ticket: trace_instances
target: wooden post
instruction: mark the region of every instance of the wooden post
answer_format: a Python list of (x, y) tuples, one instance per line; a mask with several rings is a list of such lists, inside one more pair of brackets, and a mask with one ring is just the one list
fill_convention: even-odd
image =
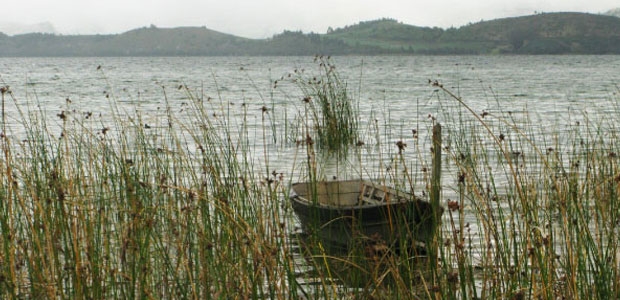
[[(441, 151), (442, 140), (441, 133), (441, 126), (439, 123), (433, 126), (432, 145), (432, 164), (431, 185), (430, 196), (432, 216), (432, 221), (431, 232), (427, 246), (428, 250), (430, 267), (433, 275), (437, 274), (438, 248), (439, 243), (438, 240), (438, 234), (442, 209), (440, 205), (441, 181), (441, 164), (442, 160)], [(432, 277), (436, 278), (438, 277), (434, 276)]]
[[(441, 132), (441, 124), (437, 124), (433, 126), (432, 147), (432, 163), (431, 186), (430, 196), (431, 204), (433, 212), (433, 217), (436, 218), (440, 217), (439, 213), (441, 209), (440, 204), (441, 182), (441, 165), (442, 161), (441, 150), (442, 141)], [(440, 220), (434, 219), (434, 224), (437, 225)]]

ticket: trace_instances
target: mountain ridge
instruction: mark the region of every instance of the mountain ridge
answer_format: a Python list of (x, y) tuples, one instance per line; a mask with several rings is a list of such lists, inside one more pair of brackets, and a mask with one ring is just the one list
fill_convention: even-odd
[(422, 27), (402, 23), (389, 18), (360, 22), (356, 24), (330, 30), (323, 34), (286, 30), (267, 39), (250, 39), (212, 30), (205, 27), (186, 27), (160, 28), (152, 25), (127, 31), (120, 34), (96, 35), (61, 35), (42, 33), (31, 33), (12, 36), (0, 33), (0, 56), (157, 56), (268, 55), (311, 55), (318, 54), (341, 55), (369, 54), (377, 55), (454, 54), (620, 54), (620, 18), (607, 15), (567, 12), (547, 13), (477, 22), (455, 28)]

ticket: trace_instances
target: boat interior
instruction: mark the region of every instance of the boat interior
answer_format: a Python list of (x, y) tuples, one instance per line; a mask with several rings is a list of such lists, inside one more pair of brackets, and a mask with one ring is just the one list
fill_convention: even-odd
[[(351, 181), (334, 181), (317, 183), (316, 186), (306, 183), (296, 184), (293, 188), (296, 194), (310, 202), (317, 201), (322, 205), (335, 206), (379, 205), (388, 203), (394, 201), (406, 201), (405, 197), (398, 197), (399, 192), (388, 187), (375, 184), (369, 181), (359, 180)], [(316, 191), (316, 198), (312, 197), (312, 191)]]

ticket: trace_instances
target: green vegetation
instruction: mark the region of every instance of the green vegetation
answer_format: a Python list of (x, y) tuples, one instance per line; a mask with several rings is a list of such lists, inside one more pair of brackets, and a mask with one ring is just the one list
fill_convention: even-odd
[(620, 46), (620, 40), (618, 36), (620, 19), (615, 17), (577, 13), (545, 13), (532, 16), (502, 19), (479, 23), (464, 27), (459, 32), (458, 40), (483, 40), (495, 42), (499, 51), (522, 54), (534, 54), (589, 53), (594, 54), (617, 53)]
[(343, 41), (349, 45), (356, 48), (382, 49), (384, 51), (399, 53), (399, 52), (412, 54), (421, 51), (421, 47), (427, 47), (434, 44), (440, 38), (444, 31), (439, 28), (427, 28), (419, 27), (403, 24), (391, 19), (382, 19), (382, 20), (363, 22), (353, 26), (349, 26), (342, 29), (337, 29), (327, 34), (326, 37)]
[(385, 54), (397, 55), (428, 54), (495, 54), (499, 53), (520, 54), (620, 54), (620, 18), (611, 16), (580, 13), (544, 13), (535, 15), (486, 21), (450, 29), (419, 27), (400, 23), (392, 19), (383, 19), (364, 22), (343, 28), (331, 29), (325, 34), (286, 31), (267, 39), (247, 39), (214, 31), (203, 27), (157, 28), (153, 26), (134, 30), (117, 35), (68, 36), (45, 34), (26, 34), (12, 37), (0, 34), (0, 56), (188, 56), (259, 55), (314, 55), (318, 54), (335, 55), (362, 54), (376, 55)]
[[(167, 105), (151, 115), (143, 115), (127, 107), (119, 107), (114, 95), (109, 95), (110, 115), (98, 116), (97, 112), (81, 111), (68, 102), (63, 110), (48, 114), (29, 99), (15, 99), (9, 87), (2, 87), (2, 121), (0, 179), (0, 298), (186, 298), (209, 299), (263, 298), (276, 299), (338, 299), (342, 298), (415, 299), (530, 299), (618, 299), (620, 295), (620, 143), (617, 114), (609, 114), (609, 119), (589, 120), (576, 124), (558, 124), (555, 131), (532, 122), (527, 115), (504, 111), (476, 113), (462, 99), (436, 81), (431, 83), (437, 97), (460, 105), (446, 107), (397, 144), (380, 137), (371, 148), (387, 158), (379, 171), (367, 170), (385, 184), (431, 195), (450, 194), (455, 196), (440, 202), (447, 207), (436, 237), (437, 260), (429, 260), (387, 248), (357, 248), (345, 254), (327, 253), (321, 245), (312, 245), (296, 238), (296, 223), (286, 202), (291, 180), (320, 180), (325, 178), (314, 170), (329, 162), (322, 156), (314, 156), (318, 143), (294, 142), (294, 138), (281, 139), (280, 149), (293, 150), (289, 173), (270, 166), (270, 135), (284, 129), (270, 123), (289, 124), (291, 120), (281, 120), (276, 107), (231, 106), (223, 99), (204, 98), (185, 85), (162, 93)], [(332, 78), (299, 87), (347, 101), (336, 73), (319, 73)], [(442, 160), (443, 191), (437, 191), (427, 146), (432, 144)], [(442, 141), (428, 141), (438, 118), (444, 121)], [(291, 99), (301, 104), (295, 120), (305, 120), (309, 109), (303, 99)], [(7, 124), (6, 111), (19, 113), (19, 124)], [(362, 146), (351, 148), (360, 154), (368, 148)], [(358, 161), (362, 169), (372, 162)], [(181, 107), (170, 104), (183, 98)], [(248, 118), (253, 112), (263, 118)], [(314, 128), (311, 117), (307, 128)]]
[(105, 299), (184, 298), (215, 299), (256, 297), (273, 298), (283, 295), (294, 297), (297, 293), (291, 256), (293, 244), (287, 242), (286, 223), (280, 207), (280, 196), (286, 184), (278, 173), (258, 172), (249, 160), (252, 154), (243, 120), (229, 120), (219, 104), (200, 98), (187, 88), (180, 90), (180, 97), (188, 97), (182, 113), (175, 114), (169, 104), (157, 117), (155, 122), (145, 123), (141, 114), (127, 114), (116, 103), (114, 95), (109, 95), (111, 117), (96, 117), (98, 112), (76, 111), (68, 101), (64, 110), (50, 117), (13, 97), (8, 87), (2, 87), (3, 103), (19, 110), (25, 137), (15, 140), (3, 130), (2, 145), (0, 223), (0, 298), (76, 298)]
[[(533, 298), (617, 298), (620, 292), (620, 255), (618, 244), (620, 208), (618, 204), (618, 150), (617, 119), (587, 120), (586, 124), (565, 124), (568, 128), (549, 135), (536, 131), (543, 130), (527, 118), (517, 119), (509, 112), (494, 115), (475, 113), (457, 96), (435, 83), (453, 99), (462, 103), (465, 113), (472, 114), (482, 127), (460, 129), (454, 142), (458, 146), (449, 152), (459, 170), (458, 181), (459, 199), (449, 204), (452, 211), (461, 213), (462, 205), (468, 205), (475, 212), (479, 228), (484, 228), (485, 243), (494, 245), (481, 253), (481, 273), (478, 278), (484, 283), (494, 278), (501, 282), (501, 287), (491, 288), (485, 284), (479, 292), (461, 281), (459, 286), (465, 294), (496, 298), (518, 297)], [(471, 236), (469, 225), (462, 222), (452, 224), (454, 257), (457, 261), (459, 276), (475, 271), (468, 262), (468, 241)], [(493, 144), (486, 147), (481, 144), (485, 139)]]
[(304, 96), (303, 100), (307, 105), (299, 126), (305, 128), (307, 137), (317, 142), (317, 148), (332, 153), (346, 154), (350, 146), (355, 144), (359, 141), (358, 132), (359, 112), (355, 103), (349, 94), (347, 83), (343, 81), (337, 72), (336, 67), (329, 59), (321, 56), (315, 59), (319, 66), (319, 76), (308, 76), (302, 71), (298, 71), (298, 76), (295, 81), (302, 91)]

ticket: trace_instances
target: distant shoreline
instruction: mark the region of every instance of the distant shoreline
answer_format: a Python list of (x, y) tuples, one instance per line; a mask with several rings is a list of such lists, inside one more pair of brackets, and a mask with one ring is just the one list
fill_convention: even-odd
[(40, 33), (23, 34), (11, 36), (0, 34), (0, 57), (91, 57), (164, 56), (290, 56), (323, 54), (330, 55), (476, 55), (499, 54), (620, 54), (620, 17), (583, 13), (544, 13), (535, 15), (478, 22), (457, 28), (446, 29), (414, 26), (401, 23), (393, 19), (383, 19), (363, 22), (342, 28), (330, 29), (326, 34), (306, 33), (299, 31), (286, 31), (266, 39), (248, 39), (200, 27), (159, 28), (154, 26), (136, 29), (120, 34), (94, 35), (60, 35)]

